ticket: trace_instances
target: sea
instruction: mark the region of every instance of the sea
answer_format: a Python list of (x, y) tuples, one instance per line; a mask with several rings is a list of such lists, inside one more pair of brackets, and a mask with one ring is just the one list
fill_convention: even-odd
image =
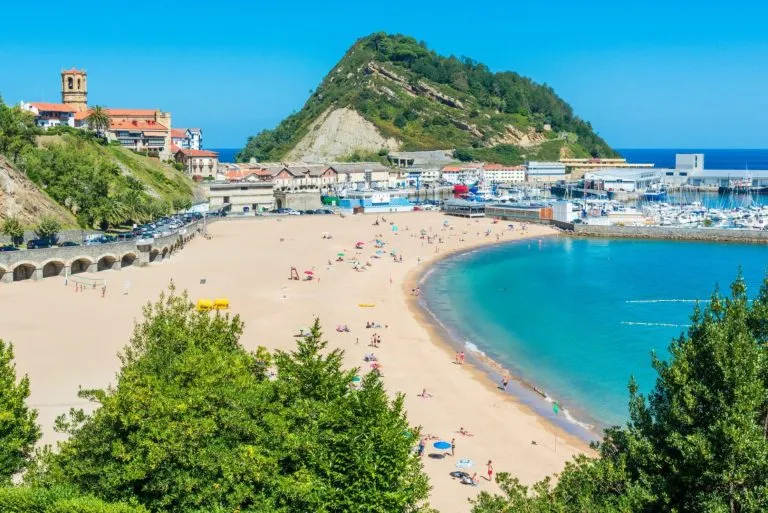
[[(705, 307), (715, 289), (725, 293), (741, 268), (752, 295), (757, 294), (768, 263), (768, 246), (690, 242), (583, 239), (547, 237), (537, 240), (514, 242), (471, 251), (437, 263), (423, 279), (421, 301), (458, 349), (467, 352), (498, 384), (504, 372), (488, 364), (489, 359), (515, 377), (511, 393), (542, 415), (584, 439), (595, 440), (605, 427), (624, 424), (628, 417), (628, 382), (633, 375), (643, 393), (651, 390), (657, 376), (651, 366), (651, 353), (667, 359), (669, 342), (686, 331), (695, 306)], [(553, 401), (560, 405), (560, 413), (554, 413)]]

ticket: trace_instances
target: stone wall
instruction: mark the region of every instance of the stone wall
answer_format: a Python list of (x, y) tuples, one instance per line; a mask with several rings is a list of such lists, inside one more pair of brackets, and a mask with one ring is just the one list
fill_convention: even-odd
[(682, 240), (724, 242), (768, 243), (768, 231), (725, 229), (700, 229), (653, 226), (603, 226), (574, 224), (572, 233), (577, 236), (644, 239)]
[[(58, 242), (70, 242), (82, 243), (86, 236), (93, 234), (101, 234), (102, 232), (95, 230), (81, 230), (63, 230), (58, 233)], [(30, 240), (36, 239), (38, 238), (34, 231), (29, 230), (24, 232), (24, 243)], [(0, 235), (0, 246), (8, 244), (11, 244), (11, 238), (4, 235)]]
[(134, 241), (83, 246), (0, 252), (0, 283), (7, 283), (29, 279), (35, 280), (55, 276), (67, 276), (85, 272), (93, 273), (105, 270), (117, 270), (131, 265), (144, 266), (168, 258), (175, 252), (183, 248), (185, 243), (202, 231), (203, 222), (199, 221), (189, 225), (170, 235), (154, 239), (151, 244), (139, 245)]

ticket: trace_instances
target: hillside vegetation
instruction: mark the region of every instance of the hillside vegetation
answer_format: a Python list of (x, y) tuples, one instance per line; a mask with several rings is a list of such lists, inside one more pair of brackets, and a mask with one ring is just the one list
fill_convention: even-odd
[(111, 144), (90, 132), (61, 127), (42, 132), (36, 127), (30, 114), (6, 105), (0, 99), (0, 155), (4, 156), (7, 179), (3, 190), (21, 191), (30, 189), (30, 181), (38, 190), (14, 200), (14, 205), (8, 204), (0, 208), (0, 218), (12, 216), (32, 225), (37, 219), (41, 204), (67, 227), (75, 226), (105, 228), (149, 220), (189, 205), (193, 196), (193, 183), (182, 173), (156, 159), (149, 158)]
[[(562, 156), (614, 156), (614, 152), (593, 130), (590, 124), (574, 114), (572, 108), (547, 85), (538, 84), (513, 72), (492, 73), (485, 65), (468, 58), (444, 57), (428, 49), (424, 43), (405, 36), (377, 33), (357, 41), (311, 95), (302, 109), (288, 117), (272, 130), (265, 130), (249, 140), (239, 156), (240, 161), (255, 158), (262, 161), (302, 157), (301, 149), (308, 153), (315, 139), (329, 136), (322, 131), (322, 121), (340, 109), (352, 110), (362, 118), (358, 125), (372, 124), (379, 138), (367, 134), (368, 146), (351, 147), (353, 151), (366, 152), (397, 149), (412, 150), (455, 148), (457, 158), (464, 160), (475, 158), (515, 164), (527, 159), (556, 159)], [(344, 134), (337, 133), (335, 143), (344, 138)], [(334, 154), (335, 158), (344, 158), (346, 154)]]

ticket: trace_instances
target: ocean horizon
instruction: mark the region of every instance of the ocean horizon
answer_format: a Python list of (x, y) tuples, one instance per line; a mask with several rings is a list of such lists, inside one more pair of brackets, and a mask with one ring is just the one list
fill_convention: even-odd
[[(674, 168), (675, 153), (703, 153), (705, 157), (705, 168), (710, 169), (759, 169), (768, 170), (768, 149), (681, 149), (663, 148), (659, 149), (639, 148), (624, 148), (615, 150), (630, 162), (639, 163), (652, 163), (659, 168)], [(212, 148), (211, 151), (219, 152), (219, 161), (225, 163), (233, 163), (241, 148)]]
[[(752, 297), (757, 293), (768, 263), (768, 247), (759, 245), (703, 243), (692, 242), (573, 239), (558, 236), (491, 246), (448, 258), (436, 264), (423, 281), (423, 303), (457, 345), (474, 354), (488, 357), (520, 380), (547, 394), (547, 400), (519, 386), (511, 391), (536, 412), (583, 438), (592, 439), (610, 425), (624, 424), (628, 417), (628, 382), (634, 376), (643, 393), (650, 391), (657, 377), (651, 366), (651, 353), (667, 359), (669, 343), (687, 329), (695, 304), (705, 305), (717, 286), (725, 295), (741, 267)], [(551, 401), (558, 401), (562, 408), (560, 416), (552, 412)], [(488, 368), (494, 380), (500, 379), (500, 372)]]

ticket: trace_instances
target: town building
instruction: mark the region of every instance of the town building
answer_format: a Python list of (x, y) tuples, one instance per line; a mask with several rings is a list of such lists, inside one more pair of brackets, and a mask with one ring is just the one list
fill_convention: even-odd
[(180, 148), (176, 148), (174, 156), (175, 161), (181, 163), (183, 166), (185, 173), (197, 181), (205, 179), (210, 180), (215, 180), (218, 175), (219, 171), (218, 153), (210, 151), (202, 150)]
[(444, 166), (441, 171), (441, 179), (451, 184), (475, 184), (481, 179), (482, 175), (483, 163), (464, 163), (462, 164)]
[(430, 151), (390, 152), (387, 157), (389, 161), (395, 168), (401, 169), (406, 173), (403, 177), (406, 186), (419, 188), (428, 186), (440, 180), (441, 174), (441, 169), (445, 166), (455, 161), (453, 157), (453, 150), (434, 150)]
[(564, 165), (570, 171), (581, 169), (620, 168), (650, 168), (655, 166), (651, 163), (629, 163), (623, 158), (562, 158), (558, 161)]
[(526, 170), (525, 166), (511, 166), (491, 163), (493, 164), (485, 164), (482, 171), (483, 179), (487, 182), (494, 184), (499, 184), (508, 183), (517, 184), (524, 183), (526, 178)]
[(210, 211), (224, 210), (228, 212), (240, 214), (257, 213), (274, 208), (275, 201), (272, 182), (257, 182), (229, 183), (212, 183), (207, 186)]
[(552, 162), (530, 161), (526, 165), (526, 174), (528, 182), (552, 182), (565, 179), (566, 169), (566, 165), (561, 162)]
[(200, 150), (203, 148), (202, 143), (202, 130), (198, 128), (173, 128), (171, 136), (172, 143), (179, 148), (186, 149)]
[(355, 190), (360, 191), (374, 189), (387, 189), (389, 184), (390, 174), (390, 168), (385, 166), (378, 162), (357, 162), (355, 163), (335, 163), (329, 164), (328, 168), (336, 172), (338, 177), (336, 186), (338, 190)]

